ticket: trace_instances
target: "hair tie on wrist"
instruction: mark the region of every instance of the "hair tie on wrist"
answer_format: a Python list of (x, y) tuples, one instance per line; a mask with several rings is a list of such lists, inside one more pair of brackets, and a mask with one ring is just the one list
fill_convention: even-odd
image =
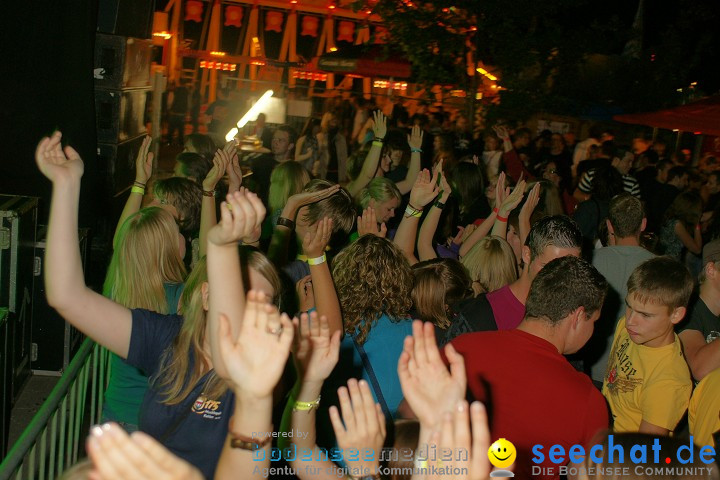
[(505, 223), (503, 222), (507, 222), (508, 218), (509, 217), (503, 217), (498, 213), (496, 217), (496, 220)]
[(411, 153), (422, 153), (422, 149), (418, 148), (411, 148)]

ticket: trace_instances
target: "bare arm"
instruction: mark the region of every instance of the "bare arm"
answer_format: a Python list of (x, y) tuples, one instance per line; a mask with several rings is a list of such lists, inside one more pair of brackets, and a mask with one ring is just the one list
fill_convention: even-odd
[(411, 131), (411, 135), (408, 135), (408, 141), (411, 151), (411, 155), (407, 173), (405, 179), (397, 183), (397, 186), (401, 194), (407, 194), (412, 188), (415, 180), (420, 171), (421, 161), (421, 151), (423, 136), (423, 130), (418, 126), (414, 126)]
[(122, 225), (129, 217), (140, 210), (147, 183), (152, 174), (154, 154), (149, 151), (152, 141), (151, 136), (146, 136), (144, 139), (136, 158), (136, 171), (135, 182), (118, 221), (113, 239), (113, 249), (117, 240), (117, 236)]
[(305, 142), (307, 137), (303, 136), (299, 138), (295, 147), (295, 155), (294, 160), (298, 162), (304, 161), (312, 157), (313, 153), (312, 149), (309, 149), (307, 153), (303, 154), (301, 153)]
[(227, 196), (227, 202), (223, 202), (221, 209), (222, 220), (208, 233), (208, 242), (207, 265), (210, 294), (208, 318), (210, 333), (209, 337), (215, 371), (222, 377), (228, 376), (226, 368), (218, 354), (220, 350), (218, 345), (219, 317), (221, 312), (230, 319), (231, 339), (236, 339), (239, 331), (245, 308), (245, 297), (238, 248), (238, 241), (262, 224), (265, 214), (265, 208), (256, 194), (242, 190)]
[(42, 173), (52, 181), (53, 185), (45, 260), (45, 282), (48, 304), (57, 310), (60, 315), (81, 331), (122, 358), (127, 357), (129, 347), (132, 321), (130, 310), (89, 289), (85, 283), (79, 247), (78, 232), (78, 209), (81, 177), (83, 172), (83, 163), (76, 151), (71, 147), (61, 148), (61, 132), (56, 132), (52, 137), (41, 140), (36, 151), (36, 161)]
[(423, 208), (435, 198), (439, 192), (437, 182), (439, 170), (432, 177), (429, 171), (425, 169), (418, 174), (415, 183), (410, 193), (410, 199), (408, 207), (399, 226), (393, 241), (399, 247), (410, 263), (411, 265), (417, 263), (414, 253), (415, 248), (416, 236), (419, 220)]
[(647, 422), (643, 419), (640, 424), (638, 432), (641, 433), (645, 433), (653, 435), (657, 435), (666, 436), (669, 434), (669, 430)]
[(332, 234), (332, 221), (329, 217), (320, 220), (314, 232), (308, 232), (303, 240), (303, 251), (308, 258), (316, 309), (319, 316), (325, 317), (328, 322), (331, 335), (338, 331), (343, 332), (342, 316), (339, 302), (328, 264), (326, 260), (320, 263), (310, 259), (324, 258), (325, 250)]
[[(280, 315), (275, 307), (269, 304), (262, 293), (251, 291), (248, 295), (237, 341), (231, 338), (229, 319), (223, 315), (220, 319), (220, 328), (210, 335), (219, 337), (211, 341), (214, 358), (219, 358), (226, 367), (225, 375), (221, 374), (235, 394), (235, 410), (229, 424), (229, 432), (218, 463), (215, 475), (215, 480), (256, 479), (262, 478), (261, 471), (270, 465), (270, 442), (268, 437), (273, 431), (271, 420), (272, 406), (272, 393), (282, 374), (287, 361), (293, 337), (293, 326), (286, 315)], [(263, 460), (258, 459), (256, 450), (230, 447), (233, 439), (243, 441), (252, 440), (263, 442)]]
[(674, 232), (688, 250), (692, 253), (698, 255), (702, 253), (702, 237), (701, 230), (698, 225), (694, 230), (694, 234), (692, 235), (688, 232), (681, 222), (676, 222), (674, 229)]
[(382, 148), (381, 140), (385, 137), (387, 129), (385, 116), (379, 111), (373, 112), (374, 122), (373, 126), (375, 137), (381, 141), (373, 141), (371, 148), (363, 163), (361, 171), (357, 178), (349, 182), (346, 187), (353, 198), (375, 177), (380, 159), (380, 155)]
[(206, 255), (208, 250), (207, 241), (208, 231), (217, 224), (215, 197), (215, 189), (217, 184), (220, 180), (227, 169), (230, 159), (228, 152), (221, 150), (217, 150), (213, 159), (213, 166), (202, 183), (202, 187), (203, 193), (201, 203), (201, 216), (199, 232), (199, 254), (201, 258)]
[(702, 380), (705, 376), (717, 368), (720, 368), (720, 342), (714, 341), (707, 344), (703, 337), (702, 333), (696, 330), (691, 330), (687, 329), (678, 334), (683, 346), (685, 357), (692, 373), (693, 378), (698, 381)]
[[(442, 209), (438, 207), (436, 203), (432, 203), (430, 209), (421, 226), (417, 243), (418, 255), (420, 261), (436, 258), (437, 254), (432, 244), (433, 237), (435, 233), (442, 213)], [(438, 173), (441, 179), (441, 192), (438, 201), (443, 204), (447, 202), (451, 193), (451, 189), (443, 172), (442, 167), (442, 159), (438, 165)]]

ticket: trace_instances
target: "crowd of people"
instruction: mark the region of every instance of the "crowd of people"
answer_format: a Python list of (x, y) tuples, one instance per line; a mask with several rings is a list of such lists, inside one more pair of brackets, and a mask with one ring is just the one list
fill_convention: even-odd
[[(611, 444), (633, 448), (659, 441), (664, 452), (675, 452), (691, 434), (695, 459), (688, 463), (669, 454), (662, 468), (696, 470), (662, 478), (718, 478), (718, 469), (704, 460), (720, 421), (720, 269), (720, 208), (717, 172), (697, 172), (656, 143), (637, 137), (627, 150), (616, 145), (612, 131), (590, 130), (590, 137), (570, 147), (563, 135), (497, 125), (475, 139), (466, 118), (435, 111), (409, 115), (399, 108), (388, 118), (361, 99), (347, 113), (337, 106), (307, 124), (300, 136), (290, 126), (263, 127), (271, 152), (239, 160), (235, 141), (220, 146), (203, 134), (188, 135), (171, 178), (155, 179), (149, 137), (136, 158), (136, 177), (115, 234), (112, 257), (102, 295), (85, 286), (77, 239), (77, 212), (83, 162), (58, 132), (38, 144), (35, 161), (53, 185), (45, 275), (48, 302), (67, 320), (114, 354), (101, 426), (93, 427), (86, 446), (90, 459), (66, 474), (70, 478), (180, 478), (487, 479), (491, 472), (487, 447), (502, 436), (518, 450), (512, 467), (517, 478), (560, 478), (568, 464), (578, 467), (572, 476), (618, 478), (612, 467), (633, 465), (631, 458), (613, 458)], [(600, 454), (580, 458), (547, 452), (600, 445)], [(419, 451), (465, 451), (465, 456), (435, 458)], [(383, 457), (383, 447), (411, 454)], [(243, 162), (253, 170), (244, 178)]]

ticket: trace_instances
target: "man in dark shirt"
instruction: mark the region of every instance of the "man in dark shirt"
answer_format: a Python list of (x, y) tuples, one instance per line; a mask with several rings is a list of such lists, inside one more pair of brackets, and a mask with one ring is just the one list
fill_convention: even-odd
[(712, 371), (720, 367), (720, 342), (715, 341), (720, 335), (720, 240), (715, 240), (705, 245), (703, 249), (703, 269), (699, 275), (700, 289), (699, 295), (689, 315), (689, 320), (678, 335), (682, 343), (686, 359), (695, 380), (699, 381)]

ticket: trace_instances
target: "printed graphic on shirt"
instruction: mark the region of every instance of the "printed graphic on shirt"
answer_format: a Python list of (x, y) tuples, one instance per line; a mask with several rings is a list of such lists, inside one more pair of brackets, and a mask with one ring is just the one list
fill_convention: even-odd
[(606, 377), (607, 387), (611, 394), (619, 394), (633, 391), (639, 386), (644, 382), (641, 378), (630, 378), (637, 373), (637, 369), (633, 367), (632, 362), (627, 352), (631, 339), (625, 338), (622, 342), (616, 345), (611, 354), (611, 364)]
[(208, 399), (204, 394), (201, 394), (194, 403), (192, 409), (193, 413), (204, 416), (202, 418), (217, 420), (222, 417), (222, 410), (220, 410), (221, 402)]

